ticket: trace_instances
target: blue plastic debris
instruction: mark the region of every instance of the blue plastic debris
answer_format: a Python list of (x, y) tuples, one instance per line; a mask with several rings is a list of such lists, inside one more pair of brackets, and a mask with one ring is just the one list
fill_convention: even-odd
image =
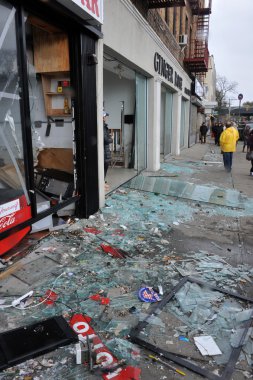
[(189, 342), (189, 339), (187, 337), (180, 335), (179, 338), (180, 342), (181, 341)]
[(151, 287), (144, 287), (140, 289), (138, 295), (140, 300), (144, 302), (148, 302), (150, 303), (157, 302), (161, 300), (158, 293), (154, 291)]

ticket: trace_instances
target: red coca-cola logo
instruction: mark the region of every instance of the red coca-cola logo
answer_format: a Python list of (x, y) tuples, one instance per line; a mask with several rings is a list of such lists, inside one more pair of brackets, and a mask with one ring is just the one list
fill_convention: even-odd
[(1, 218), (0, 221), (0, 230), (10, 226), (11, 225), (15, 223), (16, 219), (15, 215), (17, 214), (15, 213), (11, 213), (13, 214), (10, 214), (6, 216)]

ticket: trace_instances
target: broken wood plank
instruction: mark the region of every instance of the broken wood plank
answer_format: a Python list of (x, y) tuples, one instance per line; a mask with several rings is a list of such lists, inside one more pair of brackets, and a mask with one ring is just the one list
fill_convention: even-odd
[(1, 273), (0, 274), (0, 280), (2, 280), (9, 276), (13, 273), (20, 269), (21, 269), (22, 265), (20, 262), (16, 262), (7, 269)]

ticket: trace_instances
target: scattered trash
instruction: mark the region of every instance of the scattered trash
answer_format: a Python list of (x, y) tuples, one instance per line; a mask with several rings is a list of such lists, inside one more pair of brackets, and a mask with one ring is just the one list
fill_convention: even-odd
[(100, 302), (101, 305), (109, 305), (110, 303), (110, 298), (106, 297), (103, 297), (99, 294), (95, 294), (91, 296), (88, 298), (94, 301)]
[(42, 366), (49, 368), (53, 366), (54, 366), (55, 363), (54, 363), (52, 359), (48, 359), (48, 360), (44, 358), (39, 362)]
[(164, 365), (170, 369), (183, 376), (186, 376), (186, 374), (182, 371), (171, 365), (163, 360), (162, 360), (159, 358), (152, 355), (149, 355), (149, 359), (150, 357), (151, 359), (160, 363)]
[(102, 231), (97, 229), (98, 228), (92, 227), (86, 227), (85, 229), (84, 227), (84, 231), (95, 235), (102, 233)]
[(180, 341), (189, 342), (189, 339), (187, 337), (180, 335), (178, 338)]
[(118, 249), (113, 247), (109, 245), (103, 244), (103, 242), (100, 246), (104, 252), (114, 257), (118, 258), (122, 258), (122, 259), (127, 257), (128, 255), (128, 253), (121, 249)]
[(40, 302), (41, 302), (47, 305), (54, 305), (55, 302), (58, 298), (58, 294), (53, 291), (49, 289), (45, 292), (45, 296), (41, 298), (40, 297)]
[(133, 314), (137, 312), (137, 308), (134, 306), (133, 306), (129, 309), (129, 313)]
[(161, 301), (161, 298), (160, 298), (158, 293), (153, 290), (153, 288), (149, 287), (144, 287), (140, 289), (138, 293), (139, 299), (144, 302), (148, 302), (151, 303)]
[(210, 336), (201, 336), (197, 337), (194, 337), (194, 341), (197, 347), (203, 356), (209, 355), (208, 356), (222, 355), (222, 353), (212, 337)]

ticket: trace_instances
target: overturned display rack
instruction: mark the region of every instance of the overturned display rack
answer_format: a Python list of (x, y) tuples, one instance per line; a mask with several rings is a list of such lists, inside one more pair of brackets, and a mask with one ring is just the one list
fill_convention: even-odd
[(245, 323), (243, 328), (244, 328), (238, 347), (233, 348), (230, 356), (221, 376), (217, 375), (206, 369), (202, 368), (191, 362), (173, 353), (158, 347), (144, 340), (137, 335), (148, 326), (149, 322), (148, 323), (149, 318), (159, 313), (159, 311), (165, 307), (168, 302), (173, 299), (177, 292), (188, 282), (194, 283), (224, 294), (233, 297), (242, 301), (253, 303), (253, 299), (242, 296), (240, 294), (224, 290), (218, 287), (210, 285), (198, 279), (195, 279), (191, 277), (184, 277), (169, 293), (165, 294), (164, 298), (158, 303), (154, 305), (148, 315), (144, 320), (139, 322), (137, 326), (130, 331), (130, 340), (146, 349), (151, 351), (188, 369), (211, 380), (229, 380), (231, 377), (240, 354), (245, 339), (253, 321), (253, 311), (250, 317)]

